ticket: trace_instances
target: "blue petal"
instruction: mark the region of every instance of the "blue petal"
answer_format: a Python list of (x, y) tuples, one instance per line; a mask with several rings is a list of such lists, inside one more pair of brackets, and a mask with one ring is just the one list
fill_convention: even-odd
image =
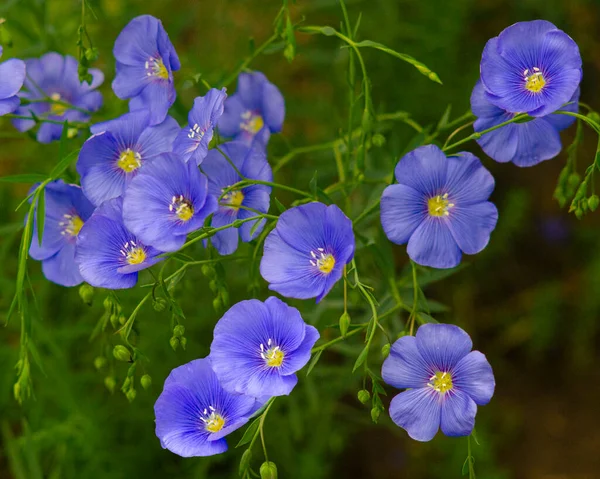
[(116, 66), (116, 75), (112, 83), (112, 88), (116, 96), (121, 99), (131, 98), (140, 94), (141, 92), (149, 83), (151, 81), (147, 74), (146, 68), (144, 67), (143, 63), (134, 65), (127, 65), (117, 61)]
[(23, 85), (25, 78), (25, 71), (26, 67), (24, 61), (17, 59), (12, 59), (0, 64), (0, 100), (1, 100), (15, 96), (19, 91)]
[(498, 217), (497, 207), (488, 201), (480, 203), (464, 206), (457, 205), (453, 207), (450, 213), (449, 220), (447, 224), (459, 248), (466, 254), (476, 254), (483, 250), (489, 242), (490, 236), (496, 225)]
[(381, 221), (384, 232), (390, 241), (397, 244), (402, 244), (407, 243), (411, 236), (427, 215), (427, 206), (426, 199), (423, 194), (408, 186), (401, 184), (395, 184), (387, 187), (384, 191), (381, 198)]
[(42, 262), (42, 270), (45, 278), (57, 284), (68, 287), (76, 286), (84, 281), (79, 271), (79, 267), (75, 261), (75, 243), (67, 243), (57, 254), (47, 259)]
[(161, 22), (157, 19), (149, 15), (142, 15), (131, 20), (120, 33), (115, 42), (113, 53), (117, 61), (129, 65), (144, 64), (150, 57), (154, 57), (158, 52), (158, 46), (157, 42), (158, 34), (158, 30), (163, 28)]
[[(218, 232), (209, 239), (213, 245), (221, 255), (228, 255), (233, 253), (237, 250), (239, 237), (238, 230), (232, 227)], [(223, 207), (213, 215), (211, 222), (212, 227), (217, 228), (231, 224), (237, 217), (233, 211), (226, 211)]]
[[(268, 213), (270, 202), (270, 187), (265, 187), (259, 186), (243, 190), (244, 196), (243, 206), (248, 207), (263, 213)], [(251, 241), (259, 235), (263, 229), (267, 220), (263, 219), (244, 223), (240, 228), (240, 233), (242, 241), (247, 242)], [(247, 210), (240, 210), (238, 216), (241, 219), (249, 218), (257, 215), (255, 212)], [(257, 221), (261, 221), (261, 225), (254, 229), (252, 236), (250, 233)]]
[[(243, 162), (239, 168), (244, 176), (252, 179), (271, 182), (273, 178), (272, 170), (267, 160), (265, 149), (253, 144), (246, 152)], [(271, 191), (271, 187), (262, 185), (261, 186), (257, 186), (269, 192)]]
[(14, 96), (4, 99), (0, 99), (0, 116), (10, 113), (14, 112), (18, 108), (20, 104), (20, 99), (18, 96)]
[(288, 354), (281, 366), (280, 371), (282, 375), (288, 375), (293, 374), (303, 368), (308, 362), (311, 356), (311, 350), (318, 339), (319, 339), (320, 335), (317, 329), (309, 325), (305, 325), (305, 335), (303, 341), (293, 353)]
[(43, 123), (38, 130), (36, 137), (38, 142), (46, 144), (59, 139), (62, 135), (63, 126), (54, 124), (47, 123)]
[(390, 404), (389, 411), (390, 416), (396, 425), (405, 429), (411, 438), (420, 441), (430, 441), (436, 434), (439, 428), (441, 419), (441, 404), (438, 393), (429, 388), (418, 388), (409, 390), (401, 393), (393, 398)]
[(454, 389), (444, 395), (442, 404), (441, 421), (441, 427), (442, 431), (446, 436), (455, 437), (467, 436), (471, 434), (475, 423), (475, 417), (477, 410), (477, 406), (467, 393)]
[(195, 98), (193, 107), (188, 116), (188, 121), (190, 126), (196, 124), (203, 129), (207, 129), (216, 125), (217, 122), (223, 113), (225, 100), (227, 96), (225, 88), (220, 90), (211, 88), (204, 97), (199, 97)]
[[(456, 206), (464, 206), (485, 201), (488, 199), (494, 189), (495, 183), (494, 179), (490, 172), (482, 165), (479, 159), (469, 152), (462, 152), (457, 155), (448, 158), (448, 164), (447, 181), (444, 189), (449, 195), (448, 200)], [(453, 207), (449, 211), (451, 218), (453, 211)]]
[(162, 153), (167, 153), (172, 151), (173, 142), (180, 129), (175, 119), (169, 116), (161, 123), (145, 129), (139, 137), (138, 142), (139, 152), (143, 159), (147, 159), (152, 158)]
[(430, 365), (430, 370), (433, 374), (437, 372), (448, 372), (452, 370), (460, 360), (464, 358), (472, 349), (472, 342), (468, 334), (463, 330), (457, 326), (448, 324), (433, 324), (429, 323), (419, 327), (415, 336), (417, 347), (426, 364)]
[(158, 80), (153, 80), (144, 87), (140, 94), (132, 98), (129, 105), (131, 111), (135, 111), (143, 109), (148, 109), (150, 113), (150, 124), (155, 125), (163, 122), (167, 115), (169, 109), (175, 101), (176, 97), (175, 89), (172, 81)]
[(137, 111), (128, 113), (114, 119), (92, 125), (91, 132), (95, 134), (107, 131), (113, 134), (119, 144), (120, 149), (132, 148), (136, 145), (142, 133), (150, 124), (149, 111)]
[(462, 253), (451, 233), (447, 223), (448, 221), (447, 217), (427, 217), (417, 228), (411, 237), (408, 243), (407, 252), (410, 258), (417, 263), (424, 266), (430, 266), (436, 268), (451, 268), (457, 266), (460, 262)]
[(428, 195), (437, 195), (446, 181), (447, 162), (446, 157), (442, 151), (435, 145), (427, 145), (418, 148), (410, 152), (400, 159), (395, 170), (395, 174), (397, 182), (410, 187), (421, 193)]
[[(561, 114), (552, 114), (543, 118), (547, 121), (556, 129), (560, 131), (569, 127), (575, 122), (576, 118), (572, 116)], [(577, 88), (567, 105), (560, 108), (561, 111), (567, 111), (575, 113), (579, 112), (579, 106), (580, 88)]]
[(472, 351), (460, 360), (456, 365), (452, 374), (452, 379), (454, 387), (470, 396), (477, 405), (484, 405), (490, 402), (493, 395), (495, 387), (495, 381), (492, 369), (489, 363), (484, 355), (478, 351)]
[(241, 116), (246, 109), (243, 104), (239, 94), (234, 94), (226, 99), (224, 103), (224, 111), (218, 122), (218, 127), (220, 135), (227, 137), (235, 137), (241, 130), (240, 126), (242, 121)]
[(238, 87), (236, 93), (240, 95), (241, 101), (247, 110), (257, 111), (261, 111), (263, 99), (263, 85), (268, 81), (262, 72), (253, 72), (251, 73), (241, 73), (238, 78)]
[(262, 93), (262, 104), (261, 113), (266, 124), (272, 133), (276, 133), (282, 130), (285, 114), (285, 104), (283, 96), (277, 87), (268, 81), (263, 84)]
[(426, 387), (431, 376), (429, 367), (421, 355), (417, 347), (415, 338), (412, 336), (405, 336), (395, 341), (390, 350), (390, 354), (385, 360), (382, 367), (382, 378), (388, 384), (397, 388), (421, 388)]

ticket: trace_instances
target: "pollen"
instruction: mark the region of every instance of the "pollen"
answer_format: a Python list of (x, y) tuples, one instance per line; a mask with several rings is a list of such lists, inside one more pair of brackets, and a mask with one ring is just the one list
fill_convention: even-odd
[(61, 94), (57, 93), (52, 93), (49, 98), (54, 101), (50, 105), (50, 114), (52, 115), (61, 116), (65, 114), (68, 108), (64, 105), (59, 103), (54, 103), (62, 100)]
[(546, 81), (542, 73), (539, 68), (535, 67), (531, 70), (527, 69), (523, 72), (525, 83), (525, 88), (530, 91), (534, 93), (538, 93), (545, 87)]
[(233, 209), (238, 210), (242, 204), (244, 200), (244, 193), (240, 190), (236, 190), (227, 194), (222, 197), (222, 204)]
[(274, 346), (272, 339), (269, 339), (266, 348), (261, 342), (260, 347), (260, 355), (265, 362), (266, 366), (278, 368), (282, 365), (285, 355), (279, 346)]
[(225, 419), (221, 415), (217, 413), (214, 407), (210, 406), (208, 408), (204, 409), (200, 418), (205, 425), (205, 429), (211, 433), (215, 433), (220, 431), (224, 427)]
[(169, 80), (169, 75), (168, 71), (163, 62), (161, 58), (149, 57), (145, 63), (146, 75), (150, 77), (154, 77), (163, 80)]
[(333, 255), (329, 253), (326, 253), (324, 248), (317, 248), (317, 251), (311, 251), (310, 254), (312, 259), (309, 260), (311, 265), (319, 269), (323, 273), (328, 274), (334, 269), (336, 261)]
[(62, 228), (61, 235), (66, 236), (76, 237), (79, 233), (85, 222), (77, 215), (65, 214), (63, 216), (63, 220), (59, 222), (59, 226)]
[(121, 254), (126, 262), (131, 265), (140, 264), (144, 262), (146, 258), (146, 254), (145, 250), (142, 246), (138, 245), (132, 240), (125, 243), (120, 251)]
[(449, 202), (447, 193), (429, 198), (428, 203), (428, 211), (431, 216), (441, 217), (449, 215), (449, 210), (455, 205)]
[(141, 167), (141, 155), (137, 152), (135, 152), (129, 148), (128, 148), (121, 153), (117, 162), (117, 166), (127, 173), (130, 173)]
[(428, 386), (436, 391), (441, 394), (444, 394), (449, 391), (453, 389), (452, 375), (448, 372), (444, 372), (438, 371), (431, 377)]
[(174, 212), (175, 214), (181, 221), (186, 222), (192, 218), (194, 214), (194, 210), (192, 202), (187, 199), (182, 195), (177, 196), (173, 196), (171, 202), (169, 206), (169, 211)]
[(264, 126), (264, 121), (262, 116), (247, 109), (241, 116), (243, 121), (240, 125), (241, 129), (253, 135), (259, 132)]

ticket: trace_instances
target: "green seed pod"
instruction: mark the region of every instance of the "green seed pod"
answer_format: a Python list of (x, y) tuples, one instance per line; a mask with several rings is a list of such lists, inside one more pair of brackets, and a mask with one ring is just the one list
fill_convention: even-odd
[(80, 286), (79, 291), (79, 295), (83, 302), (89, 306), (91, 306), (93, 301), (94, 295), (94, 288), (90, 285), (86, 283), (85, 283)]
[(596, 196), (595, 194), (588, 198), (588, 206), (591, 211), (595, 211), (598, 207), (600, 204), (600, 199), (597, 194)]
[(105, 366), (107, 362), (106, 358), (102, 356), (99, 356), (95, 358), (94, 363), (95, 368), (98, 370), (102, 369)]
[(574, 172), (569, 175), (568, 180), (567, 180), (570, 187), (574, 189), (578, 186), (581, 180), (581, 179), (580, 175), (576, 172)]
[(117, 360), (125, 362), (129, 362), (131, 360), (131, 356), (129, 351), (125, 346), (121, 345), (116, 345), (113, 350), (113, 355)]
[(373, 407), (371, 410), (371, 417), (373, 422), (377, 424), (381, 411), (379, 407)]
[(268, 461), (270, 462), (265, 462), (261, 465), (260, 470), (260, 475), (261, 479), (277, 479), (278, 475), (277, 470), (275, 463)]
[(216, 275), (216, 272), (214, 267), (210, 265), (204, 264), (201, 269), (202, 273), (205, 277), (212, 278)]
[(382, 348), (381, 352), (382, 356), (384, 359), (388, 357), (390, 352), (391, 346), (391, 344), (390, 343), (386, 343)]
[(129, 389), (126, 394), (127, 399), (130, 403), (134, 401), (136, 397), (137, 394), (135, 389), (131, 388), (133, 389)]
[(156, 298), (153, 302), (153, 307), (155, 311), (160, 312), (164, 311), (165, 310), (167, 305), (167, 301), (163, 298)]
[(346, 335), (351, 321), (350, 315), (346, 312), (344, 312), (339, 319), (339, 326), (342, 337)]
[(111, 394), (114, 393), (115, 388), (116, 386), (116, 382), (115, 378), (111, 376), (107, 376), (104, 380), (105, 387), (108, 389)]
[(373, 135), (372, 140), (373, 145), (377, 147), (382, 147), (385, 143), (386, 140), (384, 136), (378, 133)]
[(180, 343), (183, 349), (185, 350), (187, 342), (187, 338), (185, 337), (181, 337), (180, 339)]
[(239, 473), (240, 477), (244, 477), (243, 476), (248, 469), (249, 468), (252, 457), (252, 453), (250, 449), (247, 449), (243, 454), (241, 459), (240, 462), (239, 469)]
[(179, 338), (175, 337), (171, 337), (169, 343), (173, 350), (176, 351), (180, 343), (180, 342)]
[(359, 401), (363, 404), (365, 404), (369, 402), (371, 396), (368, 390), (364, 389), (360, 390), (359, 389), (357, 396)]
[(140, 382), (144, 390), (148, 390), (151, 386), (152, 382), (151, 376), (147, 374), (145, 374), (140, 378)]
[(176, 325), (173, 330), (173, 336), (178, 338), (183, 336), (185, 333), (185, 328), (183, 325), (179, 324), (180, 325)]

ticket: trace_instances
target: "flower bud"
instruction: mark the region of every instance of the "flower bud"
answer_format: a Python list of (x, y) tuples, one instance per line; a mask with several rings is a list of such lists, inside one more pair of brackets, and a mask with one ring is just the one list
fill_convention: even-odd
[(90, 47), (92, 48), (87, 48), (85, 51), (85, 56), (88, 61), (92, 62), (98, 59), (99, 53), (98, 54), (98, 49), (95, 47)]
[(113, 350), (113, 355), (117, 360), (121, 361), (128, 362), (131, 360), (131, 356), (129, 351), (125, 346), (121, 345), (116, 345)]
[(365, 404), (369, 402), (370, 398), (370, 394), (368, 390), (364, 389), (358, 391), (358, 400), (363, 404)]
[(110, 296), (106, 296), (103, 302), (103, 305), (106, 311), (109, 312), (112, 307), (112, 299)]
[(591, 211), (595, 211), (598, 207), (600, 204), (600, 199), (597, 194), (596, 196), (595, 194), (588, 198), (588, 206)]
[(341, 316), (339, 320), (339, 324), (340, 332), (342, 336), (346, 336), (351, 320), (350, 315), (346, 312), (344, 312)]
[(180, 342), (179, 338), (175, 337), (171, 337), (170, 342), (169, 340), (170, 345), (174, 351), (176, 351), (180, 343)]
[(265, 462), (261, 465), (260, 470), (260, 475), (261, 479), (277, 479), (278, 475), (277, 472), (277, 468), (275, 464), (275, 463), (268, 461), (270, 462)]
[(569, 175), (568, 179), (568, 183), (571, 188), (576, 188), (579, 184), (581, 180), (581, 179), (580, 175), (576, 172), (574, 172)]
[(576, 219), (581, 219), (583, 216), (583, 211), (582, 209), (578, 207), (575, 211), (575, 216), (578, 218)]
[(176, 325), (173, 330), (173, 336), (178, 338), (183, 336), (185, 332), (185, 328), (183, 325), (179, 324), (180, 325)]
[(239, 473), (240, 477), (243, 477), (246, 472), (249, 468), (252, 457), (252, 454), (251, 449), (247, 449), (243, 454), (241, 459), (240, 462), (239, 469)]
[(587, 116), (588, 118), (593, 121), (599, 124), (600, 124), (600, 114), (594, 111), (592, 111), (587, 114)]
[(222, 309), (222, 302), (220, 298), (221, 297), (216, 297), (213, 301), (213, 307), (215, 311), (215, 312), (220, 313)]
[(181, 345), (184, 350), (186, 349), (187, 339), (186, 337), (181, 337), (179, 340)]
[(119, 323), (122, 325), (124, 325), (126, 323), (127, 319), (124, 315), (121, 314), (118, 319)]
[(160, 312), (164, 311), (165, 310), (167, 305), (167, 301), (163, 298), (156, 298), (153, 302), (153, 307), (155, 311)]
[(80, 286), (79, 291), (79, 295), (83, 302), (89, 306), (92, 304), (94, 295), (94, 288), (90, 285), (86, 283), (85, 283)]
[(216, 280), (212, 279), (209, 283), (209, 287), (213, 293), (216, 293), (218, 290), (219, 289), (218, 284)]
[(110, 315), (110, 321), (114, 329), (117, 329), (119, 326), (119, 319), (118, 315), (117, 315), (113, 313), (113, 314)]
[(379, 407), (373, 407), (371, 410), (371, 417), (373, 422), (377, 424), (381, 411)]
[(382, 347), (381, 352), (382, 356), (384, 359), (388, 357), (390, 352), (391, 347), (391, 343), (387, 343)]
[(126, 396), (127, 399), (130, 403), (134, 401), (136, 397), (137, 394), (135, 389), (132, 388), (127, 391)]
[(382, 147), (385, 143), (385, 137), (382, 135), (378, 133), (373, 135), (372, 140), (373, 145), (377, 147)]
[(116, 386), (116, 382), (115, 378), (111, 376), (107, 376), (104, 380), (105, 387), (108, 389), (111, 394), (114, 393), (114, 390)]
[(221, 300), (224, 307), (226, 308), (229, 304), (229, 294), (227, 290), (226, 289), (222, 289), (220, 293)]
[(151, 376), (147, 374), (145, 374), (141, 377), (140, 382), (144, 390), (148, 390), (151, 386), (152, 382)]
[(94, 363), (95, 368), (98, 370), (102, 369), (106, 364), (107, 361), (105, 357), (101, 356), (99, 356), (95, 358)]
[(585, 211), (589, 210), (588, 209), (588, 202), (587, 198), (584, 198), (580, 200), (580, 207)]
[(202, 273), (205, 277), (212, 278), (216, 275), (216, 272), (213, 266), (205, 264), (206, 265), (203, 265), (201, 269)]

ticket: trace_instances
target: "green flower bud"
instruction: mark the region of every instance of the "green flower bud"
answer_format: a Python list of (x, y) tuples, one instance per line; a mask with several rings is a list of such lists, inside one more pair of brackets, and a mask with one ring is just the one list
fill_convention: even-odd
[(588, 198), (588, 206), (591, 211), (595, 211), (598, 207), (600, 204), (600, 199), (597, 194), (596, 196), (595, 194)]
[(114, 329), (117, 329), (119, 326), (119, 316), (113, 313), (110, 317), (110, 321)]
[(95, 368), (98, 370), (102, 369), (106, 364), (107, 362), (106, 358), (102, 356), (100, 356), (95, 358), (94, 363)]
[(588, 113), (587, 117), (591, 120), (595, 122), (600, 124), (600, 114), (594, 111), (592, 111)]
[(379, 407), (373, 407), (371, 410), (371, 417), (373, 422), (377, 424), (381, 411)]
[(125, 346), (121, 345), (116, 345), (113, 350), (113, 355), (117, 360), (125, 362), (129, 362), (131, 360), (131, 356), (129, 351)]
[(178, 338), (183, 336), (185, 333), (185, 328), (183, 325), (179, 324), (180, 325), (176, 325), (173, 330), (173, 336)]
[(98, 54), (98, 49), (94, 47), (90, 48), (87, 48), (85, 52), (85, 56), (88, 61), (92, 62), (98, 59), (99, 53)]
[(574, 172), (569, 175), (568, 179), (568, 183), (571, 188), (576, 188), (579, 184), (581, 180), (581, 179), (580, 175), (576, 172)]
[(373, 145), (377, 147), (382, 147), (385, 143), (385, 137), (382, 135), (378, 133), (373, 135), (372, 140)]
[(270, 462), (265, 462), (261, 465), (260, 470), (260, 475), (261, 479), (277, 479), (278, 475), (277, 472), (277, 468), (275, 464), (275, 463), (268, 461)]
[(90, 285), (86, 283), (85, 283), (80, 286), (79, 291), (79, 295), (83, 302), (89, 306), (92, 304), (94, 295), (94, 288)]
[(219, 288), (217, 281), (213, 279), (209, 283), (209, 287), (213, 293), (217, 293), (217, 292)]
[(217, 313), (221, 312), (222, 308), (222, 302), (220, 298), (221, 297), (216, 297), (213, 301), (213, 307), (216, 313), (217, 311)]
[(181, 337), (179, 340), (181, 345), (184, 350), (186, 349), (187, 339), (186, 337)]
[(103, 304), (103, 305), (106, 311), (109, 312), (112, 307), (113, 301), (112, 303), (112, 298), (109, 296), (108, 296), (104, 299)]
[(575, 211), (575, 216), (578, 218), (576, 219), (581, 219), (583, 216), (583, 211), (582, 209), (578, 207)]
[(382, 348), (381, 352), (382, 356), (384, 359), (388, 357), (390, 352), (391, 346), (391, 344), (390, 343), (386, 343)]
[(167, 301), (163, 298), (156, 298), (153, 302), (153, 307), (155, 311), (160, 312), (164, 311), (165, 310), (167, 305)]
[(226, 307), (229, 305), (229, 294), (227, 290), (226, 289), (222, 289), (220, 295), (222, 302), (223, 306)]
[(176, 351), (180, 343), (180, 342), (179, 338), (175, 337), (171, 337), (170, 342), (169, 340), (170, 345), (174, 351)]
[(151, 376), (147, 374), (145, 374), (141, 377), (140, 382), (144, 390), (148, 390), (151, 386), (152, 382)]
[(252, 457), (252, 453), (250, 449), (247, 449), (243, 454), (241, 460), (240, 459), (239, 472), (239, 476), (242, 477), (248, 469), (249, 468)]
[(587, 198), (584, 198), (580, 200), (580, 207), (585, 211), (589, 210), (588, 209), (588, 202)]
[(127, 319), (124, 315), (121, 314), (118, 319), (119, 323), (122, 325), (124, 325), (126, 323)]
[(365, 404), (369, 402), (371, 396), (370, 395), (369, 391), (365, 389), (363, 389), (358, 391), (358, 400), (363, 404)]
[(213, 266), (206, 264), (202, 266), (201, 270), (203, 275), (209, 278), (213, 278), (216, 274), (216, 272)]
[(350, 315), (346, 312), (344, 312), (339, 319), (339, 326), (342, 337), (346, 335), (351, 321)]
[(137, 394), (135, 389), (132, 388), (127, 391), (126, 396), (127, 399), (130, 403), (134, 401), (136, 397)]
[(108, 389), (111, 394), (114, 393), (115, 388), (116, 386), (116, 382), (115, 378), (111, 376), (107, 376), (104, 380), (105, 387)]

